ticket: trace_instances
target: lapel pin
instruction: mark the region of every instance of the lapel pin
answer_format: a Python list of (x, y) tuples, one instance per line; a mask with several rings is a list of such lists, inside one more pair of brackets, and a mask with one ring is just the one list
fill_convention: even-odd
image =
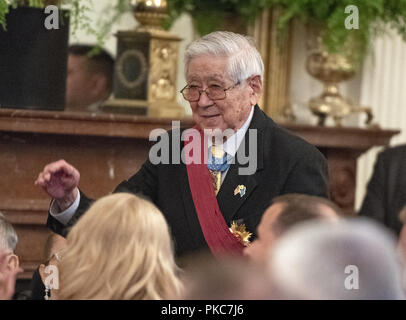
[(235, 188), (234, 193), (234, 195), (240, 194), (240, 197), (243, 197), (245, 195), (246, 191), (246, 187), (243, 185), (239, 185)]

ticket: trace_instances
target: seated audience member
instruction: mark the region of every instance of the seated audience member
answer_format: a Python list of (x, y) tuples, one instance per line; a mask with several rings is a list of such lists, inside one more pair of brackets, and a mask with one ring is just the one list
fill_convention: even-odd
[(31, 283), (31, 292), (32, 290), (31, 299), (34, 300), (42, 300), (47, 299), (51, 296), (51, 291), (49, 287), (47, 288), (45, 284), (46, 282), (45, 278), (52, 273), (50, 269), (47, 273), (45, 268), (49, 265), (53, 265), (58, 266), (60, 256), (62, 251), (66, 246), (66, 239), (59, 235), (51, 232), (46, 241), (44, 250), (43, 259), (44, 263), (41, 264), (38, 269), (34, 271), (33, 277)]
[(360, 210), (359, 215), (373, 218), (399, 234), (400, 230), (402, 226), (398, 218), (399, 212), (406, 203), (406, 145), (402, 145), (387, 149), (379, 154), (378, 154), (373, 173), (367, 187), (367, 192)]
[(401, 268), (396, 250), (396, 242), (392, 234), (371, 220), (365, 219), (344, 219), (334, 224), (323, 221), (317, 221), (308, 222), (293, 228), (280, 239), (273, 249), (269, 261), (269, 269), (273, 288), (281, 299), (366, 299), (370, 300), (381, 299), (404, 299), (401, 284)]
[(302, 222), (314, 219), (319, 219), (336, 221), (342, 213), (340, 208), (332, 202), (324, 198), (300, 194), (287, 194), (273, 198), (272, 203), (265, 212), (257, 229), (257, 239), (252, 242), (251, 245), (244, 249), (244, 254), (248, 256), (254, 261), (260, 263), (266, 262), (268, 257), (269, 252), (279, 237), (292, 227)]
[(175, 263), (172, 243), (168, 226), (161, 212), (150, 202), (134, 195), (123, 193), (119, 193), (98, 199), (69, 232), (67, 238), (67, 246), (63, 252), (59, 267), (60, 282), (58, 291), (56, 295), (56, 299), (129, 299), (140, 300), (177, 299), (181, 292), (181, 284), (177, 275), (178, 269)]
[(93, 111), (98, 111), (99, 106), (108, 99), (112, 91), (113, 83), (114, 61), (112, 57), (104, 50), (97, 54), (93, 55), (89, 54), (94, 47), (86, 45), (71, 45), (68, 50), (67, 80), (66, 81), (66, 110)]
[(188, 258), (188, 262), (184, 269), (184, 273), (182, 279), (184, 286), (184, 292), (183, 299), (190, 300), (260, 300), (272, 298), (269, 277), (265, 270), (260, 266), (249, 263), (247, 260), (240, 257), (230, 257), (218, 259), (206, 253), (206, 254), (193, 255)]
[(22, 270), (19, 266), (19, 260), (18, 256), (14, 253), (18, 242), (18, 237), (12, 225), (6, 219), (2, 213), (0, 213), (0, 300), (7, 300), (12, 298), (15, 290), (16, 277), (18, 273), (22, 272)]

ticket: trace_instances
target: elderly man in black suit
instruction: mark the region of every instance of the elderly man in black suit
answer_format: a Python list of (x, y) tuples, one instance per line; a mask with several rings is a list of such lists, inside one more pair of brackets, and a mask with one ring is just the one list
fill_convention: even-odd
[(402, 207), (406, 205), (406, 145), (401, 145), (395, 147), (389, 148), (378, 154), (373, 174), (368, 184), (367, 192), (359, 213), (362, 216), (366, 216), (375, 219), (392, 230), (399, 235), (402, 225), (398, 217)]
[[(189, 101), (196, 126), (175, 134), (175, 129), (161, 139), (159, 143), (170, 141), (168, 161), (157, 161), (156, 157), (149, 157), (137, 173), (117, 187), (115, 192), (128, 192), (146, 195), (163, 212), (172, 231), (177, 254), (182, 255), (207, 248), (214, 254), (234, 253), (241, 254), (249, 234), (254, 232), (270, 200), (279, 195), (289, 193), (300, 193), (326, 197), (328, 193), (327, 165), (324, 157), (315, 147), (282, 129), (269, 118), (257, 105), (262, 92), (264, 66), (260, 55), (250, 39), (244, 36), (229, 32), (214, 32), (191, 43), (185, 53), (186, 86), (181, 91), (184, 98)], [(78, 188), (80, 174), (73, 166), (61, 160), (45, 166), (35, 183), (44, 189), (54, 200), (51, 204), (48, 226), (56, 232), (64, 234), (86, 210), (91, 202)], [(249, 151), (247, 158), (245, 150)]]

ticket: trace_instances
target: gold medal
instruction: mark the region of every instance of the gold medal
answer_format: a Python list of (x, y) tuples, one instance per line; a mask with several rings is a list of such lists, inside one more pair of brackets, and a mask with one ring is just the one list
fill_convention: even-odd
[(231, 227), (229, 229), (232, 234), (245, 246), (247, 246), (250, 244), (250, 240), (249, 240), (252, 234), (246, 230), (246, 228), (245, 224), (238, 224), (238, 223), (234, 221), (231, 223)]

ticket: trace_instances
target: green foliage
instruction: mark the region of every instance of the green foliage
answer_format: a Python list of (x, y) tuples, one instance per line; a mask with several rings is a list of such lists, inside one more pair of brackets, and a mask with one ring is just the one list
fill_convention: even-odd
[[(406, 0), (167, 0), (169, 17), (165, 23), (164, 27), (169, 29), (173, 22), (183, 13), (188, 13), (192, 16), (197, 31), (202, 35), (219, 29), (224, 21), (238, 17), (247, 24), (252, 23), (259, 14), (268, 8), (280, 8), (281, 15), (278, 20), (278, 31), (279, 39), (285, 33), (292, 20), (301, 20), (304, 24), (318, 26), (322, 31), (323, 42), (329, 52), (343, 52), (351, 44), (353, 59), (360, 62), (364, 57), (373, 38), (385, 32), (385, 26), (388, 25), (394, 29), (406, 40)], [(92, 23), (89, 13), (93, 12), (98, 0), (0, 0), (0, 28), (6, 29), (6, 16), (10, 6), (25, 4), (36, 7), (42, 7), (46, 4), (54, 3), (69, 10), (71, 29), (73, 36), (79, 29), (96, 38), (97, 47), (102, 47), (105, 40), (110, 33), (113, 25), (119, 20), (124, 13), (130, 11), (130, 0), (115, 0), (110, 2), (96, 24)], [(350, 5), (357, 5), (359, 16), (359, 29), (346, 29), (344, 23), (349, 14), (345, 12), (345, 8)]]
[(206, 34), (219, 29), (223, 21), (237, 16), (241, 18), (244, 22), (249, 23), (253, 22), (256, 16), (269, 6), (268, 4), (269, 0), (257, 0), (253, 1), (247, 0), (203, 0), (199, 1), (195, 0), (167, 0), (169, 17), (165, 23), (164, 27), (168, 29), (177, 18), (183, 13), (189, 13), (193, 18), (197, 32), (202, 35)]
[(10, 6), (13, 8), (16, 8), (19, 2), (19, 0), (0, 0), (0, 29), (6, 30), (6, 15), (8, 14)]
[[(197, 31), (202, 35), (218, 29), (221, 23), (230, 13), (240, 17), (249, 24), (266, 8), (280, 8), (281, 14), (278, 20), (278, 31), (279, 39), (283, 39), (283, 36), (292, 20), (301, 20), (304, 24), (318, 26), (323, 32), (323, 42), (329, 52), (335, 52), (340, 53), (346, 49), (346, 43), (350, 43), (353, 49), (352, 58), (356, 61), (361, 61), (368, 49), (372, 38), (385, 31), (383, 24), (387, 24), (396, 30), (406, 42), (406, 0), (167, 0), (169, 9), (169, 18), (166, 24), (167, 29), (182, 13), (188, 13), (193, 17)], [(359, 16), (359, 29), (346, 29), (344, 23), (349, 14), (345, 12), (345, 8), (350, 5), (357, 5)]]
[[(279, 7), (281, 10), (281, 16), (278, 21), (278, 27), (279, 35), (284, 33), (293, 19), (297, 19), (308, 25), (313, 25), (319, 27), (322, 32), (323, 42), (329, 52), (342, 53), (348, 49), (348, 45), (352, 47), (351, 58), (357, 63), (361, 62), (368, 50), (372, 39), (376, 36), (385, 32), (385, 23), (395, 29), (406, 41), (406, 0), (325, 0), (321, 1), (317, 0), (269, 0), (268, 3), (271, 7)], [(345, 12), (345, 8), (350, 5), (354, 5), (358, 8), (359, 18), (359, 29), (346, 29), (344, 23), (346, 19), (350, 14)]]
[(43, 0), (29, 0), (28, 6), (29, 5), (31, 7), (43, 8), (44, 6)]
[(6, 21), (5, 17), (6, 15), (9, 11), (9, 5), (4, 1), (6, 0), (0, 0), (0, 24), (1, 26), (5, 31), (6, 27)]

